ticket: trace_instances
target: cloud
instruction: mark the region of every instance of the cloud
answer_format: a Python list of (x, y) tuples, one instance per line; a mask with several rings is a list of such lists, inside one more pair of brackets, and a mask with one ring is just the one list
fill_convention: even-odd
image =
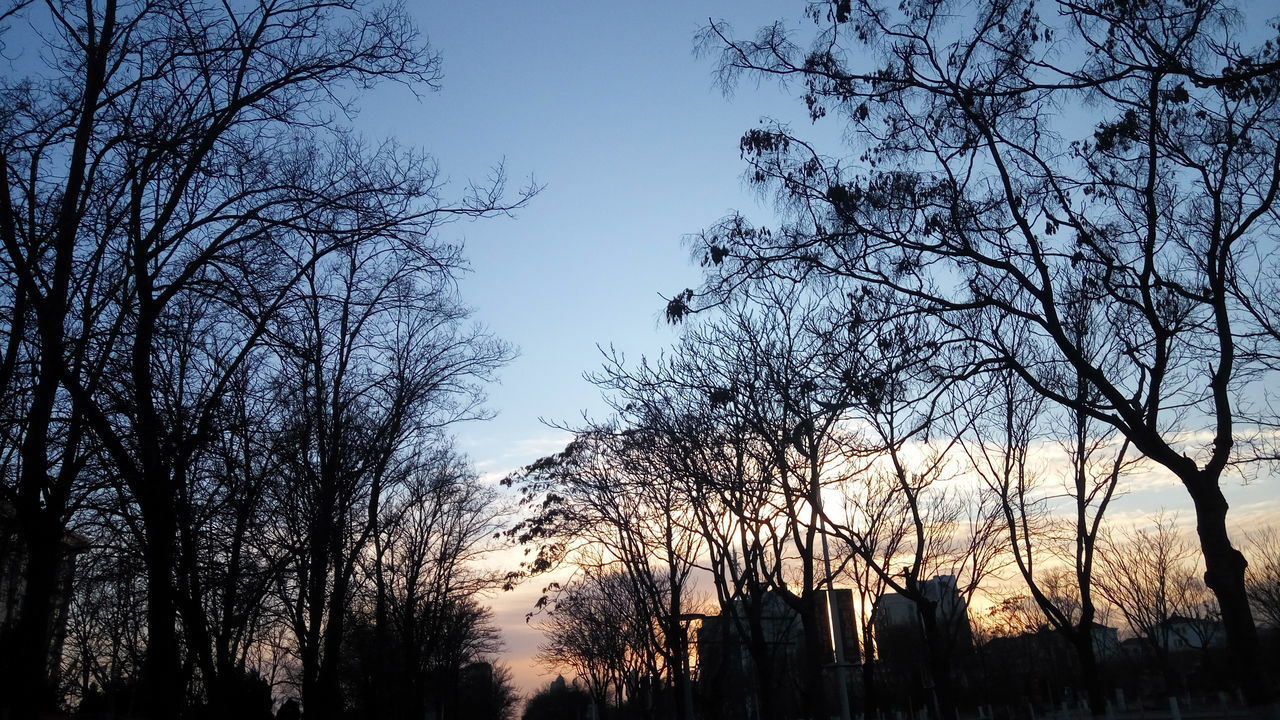
[[(511, 441), (507, 441), (492, 437), (473, 438), (466, 443), (468, 447), (489, 449), (487, 455), (472, 458), (472, 466), (482, 479), (495, 481), (540, 458), (560, 452), (573, 438), (572, 433), (556, 430)], [(494, 452), (493, 448), (503, 448)]]
[(501, 442), (488, 438), (477, 439), (468, 443), (470, 446), (487, 448), (502, 447), (502, 451), (473, 459), (472, 465), (482, 479), (487, 482), (495, 482), (508, 475), (512, 472), (540, 458), (560, 452), (573, 438), (572, 434), (564, 431), (551, 431), (538, 435), (524, 438), (509, 442)]

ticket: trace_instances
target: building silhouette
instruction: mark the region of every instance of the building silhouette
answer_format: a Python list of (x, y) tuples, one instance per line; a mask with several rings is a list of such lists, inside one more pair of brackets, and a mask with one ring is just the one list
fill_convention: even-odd
[[(757, 598), (739, 598), (717, 615), (704, 617), (696, 634), (697, 682), (707, 717), (760, 718), (759, 696), (762, 692), (770, 695), (775, 713), (780, 717), (795, 716), (801, 705), (801, 694), (806, 690), (805, 678), (800, 675), (805, 653), (803, 624), (799, 613), (776, 592), (766, 591)], [(818, 617), (822, 646), (825, 650), (824, 674), (830, 708), (837, 702), (830, 610), (837, 612), (846, 665), (856, 663), (859, 657), (853, 593), (848, 589), (833, 590), (834, 608), (830, 604), (826, 590), (814, 593), (814, 607)], [(762, 674), (756, 664), (756, 657), (763, 653), (768, 672)], [(845, 679), (846, 693), (853, 686), (855, 674), (847, 671)], [(753, 637), (753, 625), (758, 623), (758, 637)]]
[[(914, 664), (927, 662), (928, 654), (920, 611), (915, 600), (897, 592), (883, 594), (877, 599), (873, 608), (872, 620), (878, 659), (889, 664)], [(941, 642), (941, 649), (954, 658), (970, 654), (974, 647), (966, 603), (958, 590), (955, 577), (951, 575), (939, 575), (918, 584), (919, 590), (926, 599), (935, 603), (935, 616)]]
[[(1011, 636), (992, 638), (979, 648), (974, 664), (980, 675), (974, 684), (983, 694), (982, 701), (989, 702), (1014, 698), (1041, 706), (1052, 706), (1070, 696), (1082, 701), (1086, 691), (1082, 684), (1077, 650), (1060, 631), (1043, 626), (1034, 631)], [(1101, 666), (1122, 656), (1123, 652), (1116, 628), (1093, 622), (1090, 632), (1096, 660)], [(1078, 702), (1068, 702), (1074, 707)]]

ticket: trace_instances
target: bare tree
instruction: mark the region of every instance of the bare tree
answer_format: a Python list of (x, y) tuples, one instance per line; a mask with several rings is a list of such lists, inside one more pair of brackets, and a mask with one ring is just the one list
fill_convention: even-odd
[[(908, 318), (894, 318), (893, 308), (873, 293), (853, 293), (835, 304), (788, 282), (754, 284), (748, 292), (726, 299), (714, 319), (691, 325), (669, 357), (633, 368), (614, 355), (601, 378), (621, 416), (661, 438), (654, 448), (695, 509), (723, 613), (738, 624), (738, 637), (749, 638), (763, 713), (782, 712), (772, 696), (775, 658), (759, 622), (767, 592), (783, 599), (804, 628), (803, 697), (807, 713), (823, 703), (823, 667), (829, 664), (831, 649), (822, 642), (828, 615), (819, 593), (843, 564), (856, 560), (869, 583), (887, 582), (925, 606), (932, 630), (935, 602), (916, 586), (930, 572), (951, 572), (967, 577), (965, 591), (971, 592), (994, 562), (990, 508), (985, 505), (970, 529), (959, 517), (965, 506), (941, 481), (947, 460), (938, 452), (918, 468), (904, 456), (945, 414), (943, 398), (950, 379), (934, 373), (930, 356), (940, 348)], [(823, 508), (824, 488), (850, 490), (863, 501), (849, 506), (876, 516), (873, 533), (856, 511), (843, 518)], [(913, 544), (884, 537), (886, 514), (900, 510)], [(935, 671), (945, 672), (948, 641), (930, 632)], [(828, 534), (841, 542), (837, 558), (824, 551)], [(905, 556), (909, 572), (903, 577), (897, 568)], [(945, 681), (940, 694), (949, 702)], [(883, 476), (893, 482), (871, 482)]]
[(126, 714), (131, 711), (134, 698), (134, 685), (142, 665), (145, 645), (145, 574), (142, 561), (129, 527), (113, 529), (109, 521), (120, 517), (103, 511), (98, 519), (109, 520), (93, 527), (82, 525), (76, 529), (92, 544), (79, 558), (73, 585), (68, 589), (67, 632), (63, 655), (62, 683), (65, 694), (86, 710), (92, 710), (95, 699), (105, 711)]
[[(693, 342), (703, 344), (699, 361), (722, 380), (719, 389), (728, 421), (751, 432), (752, 442), (745, 446), (754, 472), (758, 473), (777, 517), (767, 531), (771, 549), (760, 568), (765, 586), (797, 614), (802, 632), (800, 692), (802, 712), (808, 716), (829, 713), (828, 677), (834, 676), (836, 706), (849, 714), (843, 662), (830, 674), (823, 669), (833, 665), (830, 619), (840, 622), (838, 612), (823, 604), (835, 596), (829, 591), (840, 565), (828, 550), (828, 519), (823, 504), (824, 489), (848, 479), (838, 463), (844, 435), (843, 422), (850, 399), (859, 389), (849, 381), (849, 369), (839, 362), (853, 347), (826, 335), (833, 313), (821, 301), (786, 282), (760, 286), (755, 294), (740, 304), (727, 304), (721, 320), (691, 334)], [(833, 645), (843, 654), (843, 639)]]
[(288, 439), (280, 430), (278, 408), (274, 407), (269, 358), (258, 356), (248, 358), (227, 388), (209, 440), (193, 452), (187, 487), (183, 489), (178, 534), (177, 588), (185, 638), (183, 645), (189, 665), (196, 668), (203, 699), (213, 713), (234, 713), (243, 693), (257, 694), (256, 683), (246, 683), (246, 678), (260, 670), (255, 656), (280, 611), (272, 593), (288, 554), (272, 541), (272, 529), (282, 508), (273, 504), (287, 451), (280, 445)]
[[(278, 503), (289, 505), (286, 545), (290, 550), (287, 579), (282, 586), (302, 665), (302, 700), (309, 714), (336, 712), (343, 706), (338, 675), (347, 614), (354, 594), (358, 562), (379, 534), (383, 503), (414, 476), (418, 454), (430, 446), (441, 429), (461, 420), (483, 416), (481, 383), (510, 355), (506, 346), (465, 323), (466, 312), (451, 290), (453, 264), (443, 255), (424, 259), (391, 246), (368, 245), (336, 252), (306, 272), (296, 299), (271, 335), (282, 357), (278, 378), (281, 411), (287, 414), (280, 467), (285, 480)], [(375, 581), (386, 579), (375, 571)]]
[[(560, 454), (540, 460), (504, 481), (518, 486), (523, 502), (531, 512), (508, 533), (522, 542), (536, 546), (535, 558), (524, 566), (524, 574), (539, 573), (567, 564), (591, 576), (610, 576), (612, 584), (629, 583), (630, 600), (658, 632), (649, 644), (633, 643), (633, 651), (646, 650), (634, 662), (646, 666), (646, 672), (634, 676), (622, 675), (630, 700), (646, 704), (653, 710), (683, 694), (689, 680), (685, 616), (688, 610), (690, 579), (701, 545), (700, 536), (689, 528), (692, 520), (680, 486), (670, 480), (660, 459), (660, 437), (644, 426), (621, 429), (601, 423), (577, 433), (575, 440)], [(666, 711), (682, 718), (689, 708), (678, 702)], [(655, 695), (668, 688), (676, 691), (665, 699)], [(665, 687), (652, 682), (661, 679)]]
[(587, 571), (560, 596), (541, 624), (545, 639), (536, 658), (547, 667), (568, 667), (584, 680), (596, 706), (603, 711), (611, 701), (620, 708), (628, 685), (652, 679), (653, 668), (649, 660), (660, 642), (655, 636), (655, 618), (641, 598), (634, 593), (632, 579), (620, 573)]
[[(861, 642), (861, 661), (863, 713), (869, 715), (879, 710), (879, 695), (876, 682), (878, 659), (875, 642), (874, 615), (870, 610), (889, 589), (884, 577), (877, 569), (892, 568), (910, 540), (912, 526), (910, 513), (903, 505), (903, 498), (893, 477), (885, 473), (869, 473), (843, 488), (844, 504), (843, 514), (849, 525), (860, 528), (856, 547), (850, 549), (851, 560), (846, 566), (845, 575), (852, 581), (856, 596), (855, 607), (859, 609), (859, 638)], [(862, 561), (863, 556), (872, 556), (873, 562)]]
[(782, 648), (771, 640), (764, 625), (771, 578), (780, 577), (785, 557), (782, 530), (786, 524), (776, 503), (770, 476), (761, 470), (759, 440), (743, 422), (734, 419), (724, 400), (723, 382), (690, 371), (714, 366), (691, 344), (683, 348), (679, 358), (629, 369), (618, 356), (611, 356), (601, 384), (616, 394), (610, 396), (621, 416), (633, 424), (632, 431), (645, 437), (651, 459), (661, 468), (663, 481), (685, 505), (684, 530), (698, 537), (702, 554), (697, 562), (710, 572), (722, 621), (711, 631), (705, 624), (702, 631), (709, 644), (701, 652), (717, 646), (725, 657), (702, 659), (699, 680), (704, 697), (723, 684), (709, 668), (728, 669), (736, 640), (745, 639), (753, 678), (747, 697), (733, 696), (732, 703), (745, 703), (764, 716), (781, 717), (782, 675), (777, 671), (787, 659)]
[[(1069, 413), (1062, 428), (1044, 428), (1043, 398), (1007, 372), (990, 376), (988, 397), (991, 407), (980, 409), (974, 435), (962, 444), (976, 472), (994, 496), (1001, 511), (1007, 548), (1032, 601), (1049, 625), (1074, 647), (1092, 715), (1101, 716), (1106, 713), (1106, 700), (1099, 671), (1093, 577), (1102, 522), (1127, 465), (1128, 441), (1121, 441), (1118, 448), (1111, 446), (1115, 431), (1100, 426), (1082, 412)], [(1048, 488), (1042, 463), (1032, 455), (1052, 449), (1039, 440), (1056, 436), (1067, 463), (1059, 482)], [(1090, 392), (1083, 379), (1076, 379), (1077, 394)], [(1069, 588), (1062, 587), (1065, 576), (1070, 576)]]
[[(761, 623), (767, 592), (783, 600), (799, 619), (804, 633), (801, 695), (807, 713), (824, 702), (824, 667), (831, 663), (831, 648), (823, 642), (828, 614), (819, 594), (848, 562), (878, 594), (883, 582), (918, 602), (934, 672), (949, 674), (950, 624), (936, 622), (936, 601), (921, 588), (931, 571), (964, 576), (966, 594), (995, 566), (991, 507), (981, 504), (975, 518), (965, 518), (965, 499), (947, 487), (945, 453), (936, 451), (919, 464), (907, 457), (947, 413), (944, 400), (952, 379), (934, 372), (939, 345), (909, 317), (895, 317), (894, 308), (874, 292), (852, 293), (834, 303), (790, 282), (759, 283), (723, 303), (714, 319), (692, 324), (668, 357), (632, 368), (614, 354), (600, 379), (618, 412), (639, 431), (655, 436), (654, 450), (693, 507), (722, 609), (721, 629), (749, 639), (761, 713), (780, 714), (785, 706), (774, 694), (776, 653)], [(843, 517), (824, 508), (823, 489), (838, 490), (857, 498)], [(828, 535), (840, 542), (835, 556), (825, 550)], [(939, 694), (949, 708), (950, 699), (944, 677)], [(896, 535), (887, 517), (901, 512)]]
[[(831, 646), (824, 639), (829, 615), (821, 593), (836, 574), (827, 567), (825, 520), (822, 491), (844, 478), (833, 464), (840, 452), (841, 421), (857, 385), (833, 357), (850, 349), (825, 335), (833, 314), (819, 299), (792, 284), (781, 282), (757, 287), (753, 296), (732, 299), (715, 320), (689, 329), (667, 363), (629, 373), (618, 365), (610, 370), (607, 384), (624, 398), (619, 404), (640, 401), (653, 408), (656, 398), (642, 400), (646, 387), (661, 384), (689, 394), (703, 417), (712, 418), (722, 428), (709, 437), (728, 440), (730, 445), (700, 454), (720, 466), (686, 467), (684, 475), (693, 492), (708, 498), (695, 482), (713, 472), (719, 482), (737, 481), (715, 489), (715, 504), (733, 509), (737, 538), (725, 535), (713, 517), (705, 523), (709, 543), (720, 546), (721, 590), (752, 593), (722, 597), (725, 612), (744, 602), (758, 670), (768, 673), (772, 653), (757, 625), (769, 591), (782, 600), (799, 619), (803, 638), (797, 694), (805, 714), (820, 715), (828, 702), (826, 666), (831, 666)], [(843, 683), (835, 683), (837, 700), (848, 703)], [(762, 689), (776, 683), (776, 677), (761, 677)], [(735, 546), (743, 552), (734, 558)]]
[(1280, 628), (1280, 534), (1275, 527), (1268, 526), (1246, 534), (1248, 554), (1250, 565), (1246, 580), (1246, 585), (1256, 616), (1270, 628)]
[[(1211, 596), (1197, 576), (1195, 549), (1183, 536), (1176, 524), (1176, 518), (1158, 515), (1151, 519), (1151, 528), (1135, 528), (1104, 540), (1104, 546), (1099, 554), (1100, 572), (1095, 581), (1098, 590), (1125, 619), (1130, 631), (1157, 660), (1173, 688), (1182, 684), (1174, 671), (1170, 655), (1180, 643), (1189, 641), (1201, 649), (1208, 648), (1218, 612)], [(1173, 625), (1181, 620), (1188, 628), (1181, 631)], [(1179, 632), (1191, 632), (1195, 638), (1180, 637)]]
[[(697, 244), (711, 269), (706, 291), (716, 298), (751, 277), (837, 275), (890, 290), (905, 312), (919, 312), (946, 329), (948, 341), (965, 345), (957, 373), (1004, 367), (1057, 406), (1115, 428), (1138, 451), (1179, 478), (1194, 504), (1207, 584), (1218, 597), (1236, 669), (1252, 705), (1269, 706), (1276, 692), (1263, 664), (1244, 586), (1245, 561), (1231, 543), (1221, 479), (1254, 434), (1275, 423), (1269, 407), (1247, 400), (1252, 389), (1272, 380), (1275, 335), (1267, 333), (1259, 298), (1274, 296), (1274, 239), (1280, 183), (1276, 42), (1246, 49), (1233, 6), (1214, 0), (1180, 3), (1059, 2), (1051, 13), (1019, 0), (961, 7), (945, 2), (884, 7), (872, 2), (838, 0), (809, 6), (817, 31), (806, 48), (779, 22), (747, 40), (733, 38), (723, 23), (707, 28), (707, 47), (719, 51), (722, 79), (774, 77), (798, 84), (813, 119), (838, 115), (853, 143), (848, 159), (826, 155), (779, 123), (752, 130), (741, 140), (751, 182), (774, 191), (788, 220), (778, 229), (756, 228), (737, 215), (704, 232)], [(1072, 332), (1071, 316), (1082, 311), (1104, 344), (1084, 346)], [(1098, 123), (1085, 125), (1059, 110), (1091, 102)], [(674, 297), (668, 309), (677, 316), (699, 306), (692, 291)], [(1083, 378), (1090, 392), (1075, 393), (1075, 378)]]
[[(352, 92), (386, 79), (429, 89), (437, 81), (438, 63), (400, 10), (300, 1), (239, 7), (215, 3), (114, 2), (42, 6), (50, 32), (24, 39), (47, 64), (30, 80), (7, 84), (0, 171), (7, 189), (0, 204), (0, 228), (7, 287), (15, 291), (9, 348), (29, 340), (34, 393), (22, 434), (22, 475), (15, 487), (33, 553), (56, 553), (81, 431), (53, 424), (55, 406), (72, 407), (136, 500), (145, 528), (149, 590), (146, 672), (153, 716), (175, 717), (182, 703), (177, 590), (178, 532), (193, 454), (211, 435), (221, 400), (297, 282), (326, 254), (377, 238), (429, 257), (435, 252), (433, 228), (448, 215), (476, 216), (510, 207), (501, 201), (502, 176), (471, 188), (457, 205), (445, 205), (430, 158), (392, 146), (366, 147), (338, 125)], [(47, 579), (32, 569), (27, 600), (36, 607), (24, 616), (37, 625), (49, 596)], [(43, 653), (42, 631), (32, 624), (19, 647)], [(17, 661), (9, 678), (23, 679), (44, 663)], [(45, 459), (53, 449), (66, 457), (50, 474)]]
[[(863, 586), (880, 584), (914, 603), (926, 669), (933, 684), (937, 710), (947, 715), (955, 713), (952, 680), (957, 655), (970, 640), (967, 618), (959, 616), (983, 580), (1000, 565), (996, 542), (996, 508), (985, 498), (956, 486), (957, 467), (952, 453), (967, 427), (954, 410), (974, 403), (973, 389), (948, 374), (945, 348), (933, 327), (908, 314), (902, 316), (888, 296), (869, 289), (847, 294), (826, 341), (832, 352), (828, 361), (847, 389), (841, 408), (843, 420), (862, 432), (844, 439), (842, 450), (848, 468), (843, 483), (855, 485), (845, 518), (829, 518), (829, 531), (860, 568)], [(939, 574), (953, 577), (964, 606), (948, 603), (931, 591), (930, 576)]]
[[(494, 537), (502, 527), (504, 507), (493, 488), (484, 486), (452, 447), (423, 448), (408, 478), (397, 488), (387, 490), (376, 532), (358, 570), (361, 587), (351, 609), (357, 643), (362, 647), (355, 662), (346, 662), (343, 683), (356, 689), (354, 698), (368, 717), (419, 718), (432, 706), (446, 714), (459, 708), (460, 674), (467, 663), (478, 662), (496, 650), (489, 616), (479, 612), (478, 599), (501, 584), (500, 574), (482, 569), (479, 561), (496, 547)], [(352, 630), (344, 641), (352, 644)]]

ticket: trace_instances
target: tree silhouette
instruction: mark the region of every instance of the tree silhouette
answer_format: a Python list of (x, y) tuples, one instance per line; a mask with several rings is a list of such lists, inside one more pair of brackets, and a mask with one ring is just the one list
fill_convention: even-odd
[[(1006, 369), (1058, 407), (1115, 428), (1138, 451), (1179, 478), (1194, 504), (1207, 584), (1218, 598), (1236, 672), (1252, 705), (1269, 706), (1276, 694), (1261, 657), (1244, 584), (1245, 561), (1230, 539), (1222, 477), (1274, 423), (1275, 411), (1253, 391), (1273, 378), (1275, 335), (1260, 308), (1274, 296), (1276, 211), (1280, 177), (1277, 124), (1279, 47), (1274, 40), (1246, 50), (1233, 6), (1214, 0), (1179, 3), (1059, 2), (1051, 12), (1015, 1), (959, 7), (947, 2), (885, 6), (843, 1), (809, 5), (816, 32), (806, 48), (780, 22), (743, 41), (719, 23), (706, 28), (706, 47), (719, 52), (721, 79), (777, 77), (800, 88), (811, 117), (837, 116), (852, 142), (847, 158), (827, 155), (779, 123), (766, 123), (741, 138), (750, 182), (773, 191), (787, 220), (776, 229), (756, 227), (738, 215), (704, 231), (695, 243), (710, 270), (703, 294), (681, 293), (667, 307), (677, 317), (759, 276), (833, 276), (891, 291), (903, 313), (919, 313), (943, 329), (957, 376)], [(1072, 331), (1079, 321), (1097, 329), (1102, 341), (1085, 346)], [(1092, 121), (1066, 109), (1088, 104)], [(1090, 392), (1074, 391), (1080, 377)]]
[[(7, 19), (29, 12), (46, 32), (5, 41), (26, 43), (40, 61), (28, 78), (6, 79), (0, 133), (0, 239), (3, 255), (6, 360), (0, 374), (3, 398), (21, 407), (5, 430), (7, 448), (21, 460), (4, 483), (5, 499), (16, 508), (26, 562), (24, 609), (5, 644), (20, 651), (6, 654), (0, 693), (20, 718), (51, 702), (46, 672), (54, 568), (87, 453), (106, 461), (139, 522), (147, 587), (147, 647), (141, 676), (151, 717), (178, 717), (185, 700), (183, 641), (205, 642), (188, 546), (182, 534), (199, 513), (188, 502), (199, 453), (216, 435), (226, 401), (279, 315), (329, 254), (377, 244), (449, 271), (452, 254), (435, 239), (435, 229), (449, 217), (475, 217), (519, 207), (535, 188), (504, 201), (501, 168), (450, 203), (430, 157), (389, 142), (374, 146), (354, 137), (342, 123), (357, 93), (385, 79), (423, 90), (436, 87), (439, 65), (401, 8), (298, 0), (265, 4), (110, 2), (71, 5), (11, 3), (2, 12)], [(201, 661), (205, 675), (217, 672), (216, 663)]]
[[(1107, 709), (1095, 640), (1098, 605), (1095, 599), (1095, 569), (1104, 516), (1120, 486), (1123, 473), (1133, 464), (1126, 441), (1113, 446), (1114, 430), (1100, 432), (1097, 424), (1081, 412), (1068, 413), (1059, 427), (1044, 428), (1043, 397), (1008, 373), (992, 375), (987, 383), (989, 407), (975, 408), (974, 432), (962, 444), (978, 476), (999, 505), (1008, 552), (1042, 620), (1074, 646), (1092, 715), (1103, 716)], [(1054, 438), (1067, 458), (1068, 469), (1060, 474), (1048, 472), (1034, 457), (1040, 439)], [(1077, 380), (1077, 392), (1088, 392), (1087, 383)], [(1056, 566), (1060, 561), (1069, 561), (1068, 567)]]

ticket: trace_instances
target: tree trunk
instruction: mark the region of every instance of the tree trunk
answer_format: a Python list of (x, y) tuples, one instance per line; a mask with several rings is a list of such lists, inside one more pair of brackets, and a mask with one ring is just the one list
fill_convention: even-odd
[[(385, 695), (391, 695), (391, 689), (387, 687), (389, 678), (396, 661), (387, 655), (403, 655), (403, 651), (400, 647), (393, 645), (388, 607), (386, 573), (384, 562), (385, 549), (383, 545), (380, 532), (376, 531), (373, 533), (374, 553), (374, 565), (373, 578), (375, 582), (374, 607), (374, 643), (379, 652), (378, 656), (365, 661), (372, 662), (377, 671), (377, 676), (369, 682), (371, 686), (366, 693), (365, 704), (370, 717), (387, 717)], [(392, 699), (390, 706), (395, 708), (396, 702)], [(409, 636), (401, 634), (402, 638)]]
[[(52, 275), (43, 293), (22, 283), (16, 288), (15, 311), (24, 312), (28, 304), (36, 310), (39, 345), (38, 370), (19, 451), (21, 463), (16, 514), (28, 561), (24, 576), (27, 586), (15, 631), (17, 652), (8, 651), (9, 662), (0, 662), (4, 677), (0, 686), (5, 691), (4, 710), (12, 698), (15, 717), (34, 716), (43, 703), (52, 702), (48, 657), (52, 644), (51, 621), (63, 532), (62, 519), (64, 497), (56, 492), (44, 493), (49, 482), (50, 428), (53, 421), (61, 373), (65, 370), (65, 338), (68, 304), (80, 215), (78, 208), (89, 163), (89, 146), (114, 37), (114, 4), (103, 11), (94, 44), (85, 45), (83, 93), (77, 103), (74, 142), (69, 154), (66, 179), (58, 206), (56, 233), (52, 247)], [(45, 249), (19, 248), (10, 194), (8, 162), (2, 161), (0, 176), (5, 182), (4, 231), (10, 262), (36, 277)], [(24, 320), (15, 320), (11, 330), (22, 331)]]
[(761, 601), (758, 595), (752, 601), (754, 606), (748, 608), (750, 632), (750, 648), (755, 674), (755, 690), (760, 718), (778, 717), (776, 702), (774, 664), (768, 642), (764, 635), (762, 619), (762, 609), (759, 605)]
[[(673, 598), (667, 609), (670, 620), (665, 628), (663, 637), (666, 651), (674, 669), (671, 673), (675, 710), (674, 716), (679, 720), (693, 720), (690, 716), (692, 701), (687, 655), (682, 649), (688, 647), (687, 626), (679, 618), (680, 605), (673, 592)], [(652, 698), (658, 688), (651, 684), (648, 695)]]
[[(153, 498), (149, 508), (144, 508), (144, 520), (147, 537), (144, 558), (147, 570), (148, 611), (147, 616), (148, 638), (143, 670), (144, 694), (144, 716), (156, 720), (166, 720), (180, 717), (185, 690), (182, 683), (181, 666), (176, 629), (176, 615), (177, 605), (173, 581), (176, 525), (172, 507), (162, 498)], [(162, 491), (152, 490), (149, 495), (163, 495)]]
[(1092, 630), (1092, 619), (1081, 622), (1070, 639), (1076, 652), (1081, 675), (1081, 680), (1085, 687), (1090, 712), (1093, 717), (1106, 717), (1106, 700), (1093, 643)]
[[(227, 646), (228, 638), (226, 626), (217, 636), (211, 632), (203, 601), (204, 591), (199, 580), (199, 554), (189, 506), (185, 501), (181, 510), (181, 530), (175, 527), (179, 548), (176, 558), (179, 593), (177, 600), (180, 607), (188, 662), (199, 669), (205, 689), (208, 706), (215, 715), (227, 716), (232, 706), (228, 705), (232, 694), (239, 692), (239, 676)], [(233, 574), (228, 582), (226, 598), (235, 592)], [(235, 550), (232, 559), (228, 564), (233, 573), (236, 564)], [(224, 624), (229, 616), (229, 608), (224, 606)], [(176, 470), (175, 476), (185, 477), (185, 470)], [(185, 478), (174, 483), (186, 483)]]
[(315, 633), (308, 626), (307, 631), (308, 638), (299, 651), (302, 671), (301, 696), (304, 714), (310, 720), (322, 717), (324, 713), (319, 690), (319, 643)]
[(328, 606), (327, 586), (331, 568), (329, 562), (333, 536), (337, 533), (333, 527), (335, 510), (332, 485), (322, 471), (320, 475), (320, 499), (315, 516), (311, 518), (307, 533), (306, 581), (301, 591), (306, 599), (303, 633), (298, 639), (302, 647), (301, 657), (303, 668), (302, 700), (305, 715), (312, 720), (327, 718), (333, 709), (329, 706), (323, 682), (324, 646), (328, 645), (325, 628), (325, 612)]
[(802, 703), (804, 715), (809, 718), (827, 718), (827, 697), (825, 677), (825, 667), (829, 662), (830, 652), (823, 641), (823, 637), (817, 615), (813, 610), (814, 594), (809, 594), (806, 599), (808, 609), (799, 613), (802, 625), (804, 648), (803, 672), (805, 677), (802, 684), (805, 694)]
[(15, 642), (6, 644), (17, 651), (7, 652), (10, 662), (4, 664), (4, 682), (13, 682), (4, 692), (6, 705), (11, 699), (15, 719), (32, 717), (52, 700), (48, 665), (48, 656), (52, 643), (51, 624), (58, 560), (63, 529), (61, 523), (62, 507), (55, 504), (56, 493), (44, 493), (49, 483), (49, 432), (53, 421), (63, 343), (62, 325), (65, 314), (65, 283), (60, 294), (51, 294), (46, 300), (46, 310), (39, 318), (41, 353), (37, 383), (34, 387), (19, 455), (21, 461), (17, 501), (14, 507), (18, 539), (15, 552), (25, 554), (27, 560), (22, 572), (26, 584), (13, 637)]
[(1231, 544), (1226, 525), (1228, 505), (1220, 489), (1217, 475), (1209, 477), (1202, 473), (1190, 479), (1184, 478), (1184, 483), (1192, 497), (1196, 512), (1198, 536), (1206, 567), (1204, 579), (1206, 586), (1214, 592), (1218, 602), (1234, 676), (1239, 679), (1240, 686), (1250, 707), (1275, 714), (1277, 696), (1274, 682), (1261, 649), (1245, 587), (1245, 572), (1247, 563), (1243, 555)]
[(861, 672), (863, 688), (863, 705), (862, 714), (866, 717), (874, 717), (878, 707), (878, 699), (876, 694), (875, 677), (876, 663), (874, 653), (874, 647), (872, 639), (873, 631), (868, 627), (863, 627), (863, 655)]
[(916, 601), (917, 611), (921, 620), (921, 626), (926, 649), (929, 672), (934, 685), (933, 691), (941, 718), (950, 718), (955, 716), (954, 699), (952, 695), (950, 662), (951, 658), (950, 643), (939, 627), (937, 620), (937, 603), (922, 597)]
[[(324, 630), (323, 610), (318, 609), (324, 607), (324, 599), (312, 596), (308, 602), (308, 623), (305, 631), (306, 639), (300, 655), (303, 667), (302, 701), (305, 715), (311, 720), (322, 720), (331, 717), (332, 709), (328, 689), (324, 686), (329, 674), (325, 667), (325, 658), (323, 648), (327, 648), (327, 634)], [(323, 573), (323, 568), (312, 568), (313, 572)], [(311, 584), (313, 590), (316, 586), (314, 580)]]
[(347, 584), (341, 572), (336, 572), (334, 587), (329, 600), (329, 611), (323, 637), (324, 644), (318, 675), (318, 689), (322, 710), (320, 718), (338, 718), (343, 714), (344, 702), (340, 681), (339, 664), (341, 656), (341, 647), (345, 626)]

